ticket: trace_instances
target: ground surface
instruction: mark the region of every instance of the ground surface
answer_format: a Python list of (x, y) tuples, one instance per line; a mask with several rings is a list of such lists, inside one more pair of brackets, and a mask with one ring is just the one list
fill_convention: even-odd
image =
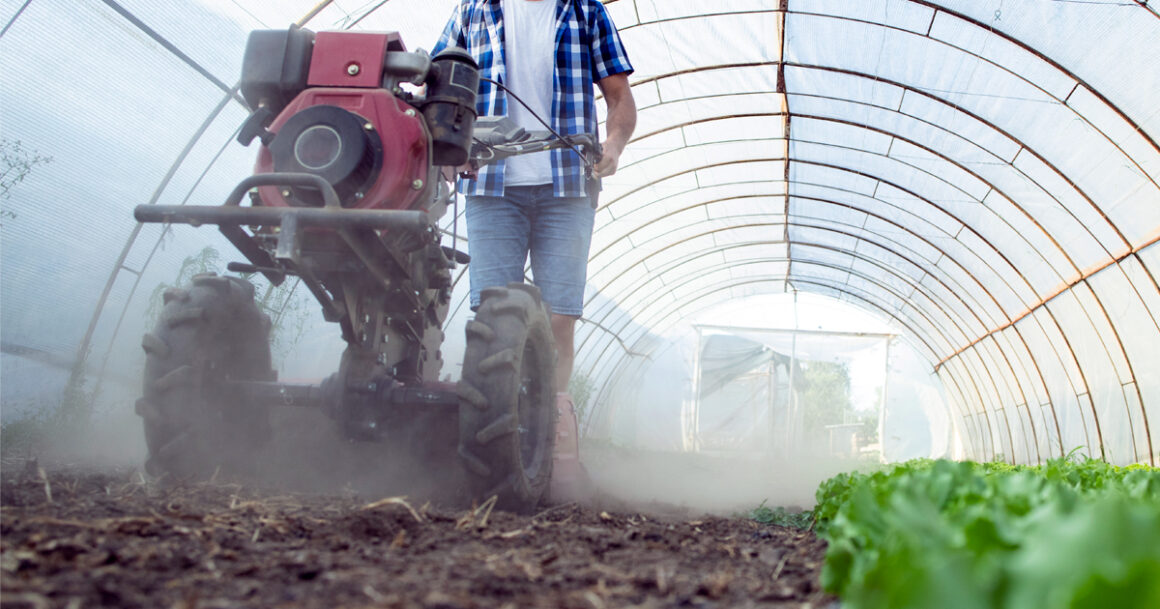
[(0, 495), (0, 604), (4, 609), (107, 607), (183, 609), (245, 607), (372, 607), (450, 609), (480, 607), (612, 608), (623, 607), (831, 607), (834, 601), (819, 591), (818, 581), (825, 545), (811, 534), (736, 518), (696, 515), (689, 509), (655, 505), (643, 511), (611, 500), (584, 508), (570, 503), (525, 516), (487, 509), (453, 510), (352, 494), (282, 494), (220, 483), (165, 486), (145, 481), (134, 468), (97, 471), (70, 466), (45, 468), (34, 464), (4, 470)]

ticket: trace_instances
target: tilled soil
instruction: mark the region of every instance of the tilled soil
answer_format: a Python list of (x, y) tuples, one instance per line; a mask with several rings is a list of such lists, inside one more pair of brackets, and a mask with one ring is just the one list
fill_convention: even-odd
[(609, 502), (592, 508), (569, 504), (547, 508), (535, 515), (518, 515), (482, 506), (461, 511), (415, 504), (401, 498), (370, 499), (352, 494), (283, 494), (230, 484), (157, 485), (133, 470), (91, 471), (68, 467), (46, 471), (34, 463), (20, 471), (4, 472), (0, 497), (0, 604), (4, 609), (101, 607), (202, 609), (239, 607), (400, 608), (453, 609), (483, 607), (607, 608), (620, 607), (831, 607), (834, 599), (820, 592), (818, 581), (825, 545), (811, 533), (735, 518), (704, 516), (658, 506), (646, 513)]

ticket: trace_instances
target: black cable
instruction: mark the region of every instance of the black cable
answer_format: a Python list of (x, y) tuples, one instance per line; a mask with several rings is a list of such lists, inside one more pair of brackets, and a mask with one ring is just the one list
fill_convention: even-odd
[[(529, 105), (507, 87), (497, 81), (485, 77), (481, 77), (481, 81), (491, 83), (504, 91), (519, 103), (555, 137), (573, 151), (580, 156), (586, 166), (590, 167), (594, 166), (594, 163), (589, 163), (586, 155), (566, 138), (561, 135), (531, 109)], [(492, 146), (488, 145), (489, 149)]]

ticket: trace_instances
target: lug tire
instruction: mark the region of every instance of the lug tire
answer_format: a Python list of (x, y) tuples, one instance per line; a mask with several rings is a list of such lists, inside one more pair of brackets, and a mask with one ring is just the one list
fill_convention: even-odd
[(466, 328), (467, 339), (462, 378), (458, 384), (460, 433), (458, 453), (466, 474), (468, 490), (474, 502), (483, 502), (496, 495), (497, 507), (513, 511), (533, 510), (546, 492), (551, 474), (556, 422), (555, 393), (554, 385), (556, 353), (547, 306), (542, 303), (538, 289), (531, 285), (513, 283), (503, 287), (483, 290), (481, 306)]
[(256, 455), (272, 434), (266, 406), (241, 403), (237, 396), (229, 395), (225, 380), (275, 380), (277, 374), (272, 370), (269, 340), (271, 321), (254, 303), (254, 287), (242, 278), (204, 274), (195, 276), (189, 289), (171, 288), (163, 296), (165, 304), (155, 330), (145, 335), (141, 344), (146, 352), (142, 397), (137, 403), (137, 413), (142, 417), (148, 451), (146, 469), (152, 476), (203, 479), (219, 474), (242, 475), (252, 472)]

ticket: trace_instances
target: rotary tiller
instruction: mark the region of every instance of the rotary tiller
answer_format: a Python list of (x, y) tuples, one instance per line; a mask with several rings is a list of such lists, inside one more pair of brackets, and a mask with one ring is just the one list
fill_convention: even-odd
[(339, 324), (346, 347), (336, 372), (318, 384), (280, 382), (271, 366), (270, 319), (255, 303), (253, 285), (243, 277), (210, 274), (195, 277), (190, 286), (167, 290), (159, 323), (142, 339), (146, 355), (143, 396), (137, 403), (148, 445), (147, 471), (158, 476), (205, 477), (223, 470), (245, 473), (272, 433), (271, 418), (281, 404), (320, 408), (330, 415), (348, 439), (392, 442), (417, 458), (454, 464), (464, 497), (478, 502), (495, 495), (501, 507), (530, 510), (543, 496), (551, 474), (555, 422), (554, 347), (547, 309), (534, 285), (516, 284), (484, 290), (481, 305), (466, 326), (466, 350), (459, 382), (440, 382), (442, 332), (451, 297), (453, 268), (468, 261), (467, 255), (442, 244), (438, 222), (455, 198), (451, 182), (442, 176), (511, 155), (558, 147), (573, 148), (590, 166), (600, 149), (590, 135), (568, 136), (523, 132), (504, 119), (476, 118), (475, 102), (480, 76), (474, 60), (460, 48), (434, 55), (407, 51), (397, 33), (319, 32), (293, 27), (251, 32), (245, 51), (240, 92), (252, 112), (238, 132), (239, 143), (261, 142), (254, 173), (240, 182), (221, 206), (137, 206), (135, 216), (140, 222), (213, 224), (249, 261), (229, 264), (229, 271), (264, 275), (274, 286), (296, 276), (319, 302), (325, 320)]

